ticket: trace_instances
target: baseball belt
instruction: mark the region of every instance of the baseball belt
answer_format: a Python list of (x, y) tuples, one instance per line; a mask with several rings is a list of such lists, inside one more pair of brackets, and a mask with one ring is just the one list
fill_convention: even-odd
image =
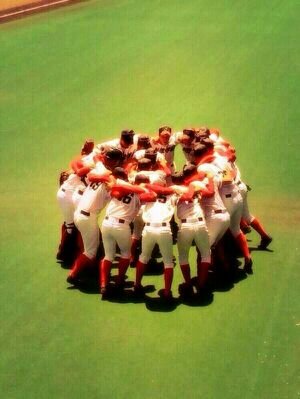
[(84, 215), (89, 217), (90, 216), (90, 212), (87, 212), (83, 210), (81, 210), (80, 213)]
[(205, 220), (201, 217), (197, 218), (190, 218), (192, 219), (187, 218), (185, 219), (181, 219), (181, 223), (192, 223), (196, 222)]
[(227, 211), (225, 210), (220, 209), (218, 210), (214, 210), (214, 213), (217, 214), (225, 213)]
[(232, 197), (232, 194), (226, 194), (225, 197), (228, 198)]
[(164, 227), (168, 225), (168, 223), (164, 222), (162, 223), (146, 223), (146, 226), (159, 227)]
[(126, 221), (124, 219), (120, 219), (113, 217), (106, 216), (105, 219), (107, 220), (111, 220), (121, 224), (124, 224)]

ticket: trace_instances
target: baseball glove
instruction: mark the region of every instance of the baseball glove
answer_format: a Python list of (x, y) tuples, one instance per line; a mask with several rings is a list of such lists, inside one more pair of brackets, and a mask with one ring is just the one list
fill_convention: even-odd
[(59, 184), (60, 186), (68, 179), (69, 175), (70, 174), (66, 171), (62, 171), (59, 176)]

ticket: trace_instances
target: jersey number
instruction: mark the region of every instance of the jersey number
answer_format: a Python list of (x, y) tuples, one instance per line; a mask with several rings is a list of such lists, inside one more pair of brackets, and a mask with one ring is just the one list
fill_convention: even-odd
[(97, 190), (97, 189), (100, 185), (102, 183), (96, 182), (91, 183), (90, 185), (93, 190)]

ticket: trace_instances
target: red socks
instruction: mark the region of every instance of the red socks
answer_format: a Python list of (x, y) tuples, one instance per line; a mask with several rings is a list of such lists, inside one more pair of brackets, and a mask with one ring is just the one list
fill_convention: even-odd
[(245, 259), (249, 259), (251, 258), (248, 246), (246, 237), (245, 236), (241, 231), (235, 238), (236, 241), (238, 245), (242, 252), (243, 256)]
[(170, 294), (173, 278), (173, 267), (169, 268), (165, 268), (164, 270), (164, 274), (165, 290), (165, 295), (169, 295)]
[(120, 285), (124, 283), (126, 272), (129, 266), (130, 260), (131, 259), (125, 258), (120, 258), (118, 265), (118, 270), (117, 285)]
[(141, 286), (141, 282), (146, 266), (146, 264), (141, 262), (140, 259), (137, 263), (136, 268), (136, 280), (135, 285), (137, 286)]
[(101, 262), (100, 260), (100, 287), (103, 288), (107, 287), (109, 281), (110, 273), (112, 265), (112, 262), (105, 259), (104, 258)]
[(200, 288), (204, 288), (207, 282), (209, 270), (211, 264), (207, 262), (202, 262), (197, 264), (197, 273), (198, 283)]
[(138, 245), (140, 240), (139, 240), (135, 238), (132, 239), (131, 250), (131, 259), (129, 260), (134, 261), (136, 258), (136, 253)]
[(250, 224), (251, 227), (259, 233), (262, 238), (264, 238), (269, 237), (267, 233), (264, 229), (263, 227), (257, 218), (254, 218), (252, 222)]
[(190, 268), (189, 264), (184, 264), (180, 265), (181, 270), (185, 281), (188, 285), (189, 284), (191, 283), (191, 275)]
[(73, 277), (74, 278), (78, 277), (81, 272), (88, 267), (92, 266), (93, 262), (93, 260), (89, 258), (85, 255), (84, 254), (80, 254), (75, 261), (75, 262), (69, 274), (69, 276)]

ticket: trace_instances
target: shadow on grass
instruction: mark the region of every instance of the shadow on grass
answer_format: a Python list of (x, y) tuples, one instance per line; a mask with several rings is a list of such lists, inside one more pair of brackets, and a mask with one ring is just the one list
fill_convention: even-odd
[(268, 248), (262, 249), (264, 248), (254, 247), (249, 247), (250, 252), (254, 251), (263, 252), (267, 252), (272, 253), (275, 251), (273, 250)]

